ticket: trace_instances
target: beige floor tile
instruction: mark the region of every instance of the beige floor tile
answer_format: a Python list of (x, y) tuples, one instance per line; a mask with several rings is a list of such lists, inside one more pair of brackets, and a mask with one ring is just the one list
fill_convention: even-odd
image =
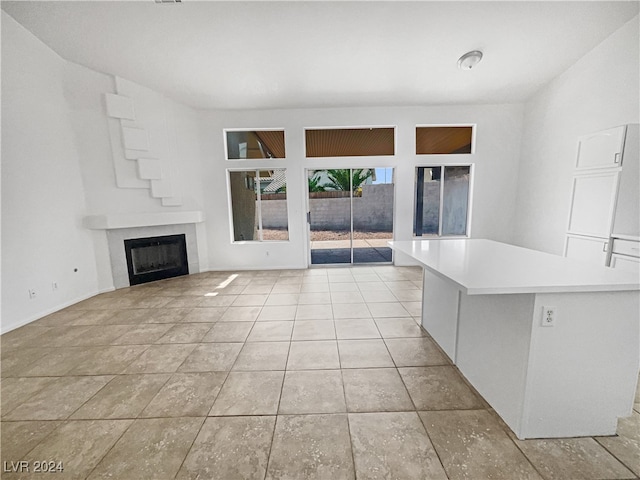
[(327, 279), (322, 279), (320, 280), (315, 279), (311, 280), (305, 280), (301, 286), (300, 293), (326, 293), (330, 292), (330, 287)]
[(113, 345), (136, 344), (149, 344), (153, 343), (164, 335), (168, 331), (176, 324), (165, 323), (167, 324), (143, 324), (134, 326), (123, 335), (112, 342)]
[(232, 370), (247, 371), (272, 370), (284, 370), (286, 366), (289, 349), (289, 342), (256, 342), (254, 343), (246, 343), (243, 347), (232, 369)]
[(268, 294), (241, 294), (233, 302), (231, 307), (243, 307), (258, 306), (260, 307), (264, 305), (268, 297)]
[(82, 479), (88, 475), (131, 424), (133, 420), (93, 420), (91, 421), (69, 421), (64, 423), (28, 454), (25, 458), (33, 467), (34, 461), (51, 460), (57, 464), (62, 463), (63, 471), (43, 474), (33, 474), (33, 478), (54, 477), (67, 479), (71, 478)]
[(39, 347), (49, 347), (53, 345), (47, 345), (47, 335), (58, 330), (54, 327), (43, 327), (32, 325), (27, 325), (1, 335), (0, 340), (3, 352), (6, 352), (17, 349)]
[(67, 375), (96, 375), (119, 374), (131, 363), (145, 351), (149, 347), (142, 345), (122, 345), (118, 346), (110, 346), (100, 347), (90, 350), (91, 354), (87, 356), (67, 373)]
[(216, 295), (214, 296), (206, 296), (202, 301), (199, 306), (208, 308), (225, 307), (231, 306), (238, 296), (239, 295)]
[(156, 344), (173, 343), (196, 343), (201, 341), (201, 340), (211, 328), (215, 324), (211, 323), (183, 323), (174, 326), (155, 342)]
[[(44, 346), (57, 347), (68, 347), (75, 346), (75, 341), (80, 341), (83, 337), (89, 335), (94, 330), (94, 326), (62, 326), (60, 327), (55, 327), (49, 330), (46, 334), (47, 340)], [(39, 337), (37, 338), (41, 339), (44, 337)]]
[(257, 371), (253, 372), (230, 372), (210, 411), (209, 416), (252, 415), (273, 415), (277, 413), (284, 375), (284, 371)]
[(273, 287), (270, 293), (273, 294), (297, 294), (301, 292), (302, 288), (302, 284), (277, 284), (273, 286)]
[(225, 372), (204, 372), (202, 373), (181, 373), (173, 374), (170, 379), (160, 390), (139, 416), (143, 417), (181, 417), (206, 416), (210, 410), (218, 394), (227, 375)]
[(346, 480), (355, 478), (348, 427), (347, 417), (343, 414), (335, 415), (282, 415), (277, 418), (270, 458), (266, 478), (270, 480), (310, 480), (317, 479)]
[(343, 370), (343, 380), (348, 412), (397, 411), (406, 411), (415, 410), (410, 397), (396, 369), (392, 368), (373, 368), (369, 369), (349, 369)]
[(358, 282), (357, 285), (361, 293), (370, 292), (391, 292), (388, 288), (385, 283), (380, 280), (376, 281), (368, 282)]
[[(412, 283), (412, 281), (399, 279), (393, 280), (386, 280), (385, 278), (385, 283), (392, 292), (397, 291), (418, 290), (415, 284)], [(405, 276), (401, 275), (399, 278), (403, 278)]]
[(271, 293), (274, 287), (272, 284), (249, 284), (243, 289), (242, 294), (243, 296), (250, 295), (262, 295)]
[(235, 321), (255, 321), (260, 313), (262, 307), (258, 306), (232, 306), (227, 308), (227, 309), (220, 319), (220, 321), (226, 322)]
[[(48, 315), (30, 324), (31, 326), (44, 327), (54, 327), (68, 325), (74, 325), (75, 321), (92, 311), (82, 310), (78, 310), (64, 309)], [(115, 314), (112, 312), (107, 311), (107, 316)]]
[(353, 319), (372, 318), (371, 314), (365, 303), (355, 303), (351, 304), (337, 304), (333, 305), (334, 318), (337, 320), (344, 319)]
[[(549, 480), (560, 480), (571, 478), (590, 480), (603, 479), (633, 479), (635, 475), (592, 438), (570, 438), (566, 439), (515, 440), (516, 444), (543, 477)], [(635, 459), (640, 459), (640, 450), (639, 452)]]
[(264, 306), (261, 311), (256, 321), (293, 321), (295, 318), (295, 314), (297, 309), (297, 305), (282, 305), (278, 306)]
[(346, 409), (342, 379), (341, 370), (317, 370), (315, 371), (287, 371), (285, 377), (278, 414), (345, 413)]
[(362, 292), (363, 301), (367, 303), (382, 303), (397, 302), (398, 300), (394, 294), (389, 290), (385, 287), (385, 290), (380, 290), (366, 291)]
[(400, 339), (386, 339), (384, 340), (397, 367), (408, 366), (421, 366), (444, 365), (451, 364), (448, 360), (431, 339), (427, 338), (404, 338)]
[[(338, 345), (340, 357), (340, 363), (342, 368), (361, 368), (384, 367), (394, 367), (394, 364), (390, 356), (384, 343), (381, 339), (371, 339), (369, 340), (339, 340)], [(336, 322), (336, 327), (338, 330), (340, 322)]]
[(182, 317), (180, 321), (184, 323), (213, 323), (222, 319), (228, 308), (229, 307), (221, 306), (206, 307), (202, 306), (191, 309), (187, 314)]
[(408, 391), (415, 405), (417, 410), (451, 410), (480, 409), (485, 406), (480, 399), (466, 384), (453, 366), (434, 366), (430, 367), (407, 367), (398, 369)]
[(145, 323), (157, 324), (172, 323), (181, 323), (189, 313), (195, 309), (189, 308), (149, 308), (151, 309), (146, 309), (147, 315)]
[(512, 480), (517, 478), (524, 480), (541, 478), (519, 449), (515, 445), (490, 413), (485, 410), (467, 410), (463, 411), (447, 411), (419, 412), (428, 433), (450, 479), (468, 479), (473, 480), (484, 478)]
[(301, 293), (299, 296), (298, 305), (326, 305), (331, 303), (331, 297), (329, 292), (311, 292), (307, 293)]
[(298, 306), (296, 313), (296, 320), (322, 320), (324, 319), (329, 320), (333, 320), (333, 312), (331, 304), (317, 305), (312, 305), (302, 304)]
[(339, 355), (336, 341), (325, 340), (327, 341), (295, 341), (291, 343), (286, 369), (291, 370), (340, 369)]
[(383, 302), (377, 303), (367, 303), (367, 306), (371, 314), (374, 318), (401, 317), (407, 317), (411, 316), (411, 315), (400, 302)]
[(383, 338), (395, 338), (418, 337), (425, 337), (426, 333), (415, 321), (413, 318), (401, 317), (396, 318), (378, 318), (374, 320)]
[(174, 373), (178, 368), (197, 346), (196, 344), (166, 344), (164, 345), (153, 345), (149, 347), (136, 359), (127, 367), (123, 373), (129, 374), (142, 373)]
[(231, 369), (242, 348), (243, 343), (207, 343), (196, 346), (178, 369), (179, 372), (198, 372), (227, 371)]
[(266, 301), (264, 306), (273, 306), (292, 305), (297, 306), (299, 294), (295, 293), (271, 293)]
[(7, 350), (5, 349), (1, 349), (2, 357), (0, 361), (1, 375), (3, 377), (19, 376), (33, 364), (40, 359), (54, 350), (53, 348), (48, 348), (36, 347), (34, 348), (23, 348)]
[(3, 422), (0, 426), (1, 438), (0, 443), (1, 447), (1, 460), (3, 464), (13, 462), (15, 464), (25, 458), (26, 454), (30, 451), (64, 422), (60, 421), (19, 421), (17, 422)]
[(170, 374), (137, 374), (133, 375), (121, 375), (117, 376), (73, 414), (70, 418), (75, 419), (103, 419), (136, 418), (169, 379)]
[(447, 479), (445, 472), (416, 412), (377, 412), (375, 413), (350, 413), (348, 417), (357, 478), (362, 480), (371, 479)]
[(335, 322), (336, 335), (338, 339), (364, 339), (381, 338), (381, 336), (376, 325), (372, 319), (340, 319)]
[(331, 291), (331, 303), (336, 304), (344, 304), (363, 303), (364, 299), (361, 293), (357, 291)]
[(121, 324), (136, 325), (144, 323), (149, 317), (149, 311), (146, 309), (124, 309), (120, 310), (113, 310), (114, 314), (107, 320), (104, 322), (110, 324)]
[(137, 419), (129, 428), (97, 466), (88, 479), (99, 479), (126, 478), (141, 480), (147, 479), (156, 480), (173, 479), (181, 466), (204, 420), (203, 418), (162, 418), (158, 419)]
[(230, 479), (263, 480), (265, 476), (274, 428), (275, 416), (245, 416), (243, 417), (213, 417), (207, 418), (198, 435), (175, 480), (200, 479)]
[(294, 322), (292, 321), (266, 321), (262, 322), (256, 322), (253, 327), (246, 341), (249, 342), (258, 342), (289, 341), (291, 338)]
[(219, 322), (214, 324), (207, 334), (202, 338), (201, 342), (244, 342), (246, 339), (253, 326), (254, 322)]
[(401, 302), (422, 302), (422, 291), (415, 289), (405, 290), (395, 289), (393, 295)]
[(23, 400), (17, 407), (9, 411), (7, 415), (3, 415), (3, 420), (60, 420), (68, 417), (109, 382), (114, 376), (74, 376), (57, 378), (28, 398)]
[(202, 300), (206, 297), (190, 295), (183, 296), (172, 296), (172, 300), (168, 301), (165, 307), (170, 308), (192, 308), (197, 307), (204, 301)]
[(358, 285), (353, 281), (350, 282), (346, 281), (335, 282), (334, 280), (329, 283), (329, 290), (331, 293), (336, 292), (360, 292)]
[(28, 377), (24, 378), (5, 378), (0, 384), (0, 389), (1, 411), (3, 417), (45, 388), (45, 387), (58, 379), (55, 377)]
[(419, 317), (422, 313), (422, 302), (420, 301), (404, 301), (400, 303), (402, 304), (402, 305), (411, 316), (415, 317)]
[(46, 355), (35, 361), (27, 368), (21, 371), (20, 375), (25, 376), (60, 376), (64, 375), (76, 366), (89, 359), (94, 352), (101, 350), (102, 347), (59, 347), (53, 349)]
[(295, 322), (291, 339), (294, 341), (313, 340), (335, 340), (336, 336), (334, 322), (325, 320), (300, 320)]
[(619, 419), (618, 423), (617, 436), (605, 437), (597, 437), (596, 440), (634, 472), (638, 476), (640, 476), (640, 413), (634, 412), (631, 416)]

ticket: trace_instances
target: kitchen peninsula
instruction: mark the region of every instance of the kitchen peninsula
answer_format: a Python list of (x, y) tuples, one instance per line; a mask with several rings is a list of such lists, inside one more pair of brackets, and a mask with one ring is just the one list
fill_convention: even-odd
[(468, 380), (489, 403), (519, 438), (571, 437), (615, 434), (618, 418), (630, 415), (638, 376), (640, 348), (640, 280), (636, 275), (524, 248), (483, 239), (442, 239), (388, 242), (394, 250), (408, 255), (420, 263), (424, 269), (422, 324)]

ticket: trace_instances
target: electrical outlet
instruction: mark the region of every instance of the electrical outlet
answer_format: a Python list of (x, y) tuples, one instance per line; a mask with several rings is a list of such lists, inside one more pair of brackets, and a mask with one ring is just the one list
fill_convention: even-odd
[(58, 283), (56, 282), (52, 282), (52, 291), (54, 291), (54, 292), (58, 290)]
[(547, 327), (552, 327), (556, 325), (557, 319), (557, 311), (556, 307), (550, 306), (542, 306), (542, 318), (541, 325)]
[(31, 299), (35, 299), (37, 295), (35, 289), (29, 289), (28, 291), (30, 300)]

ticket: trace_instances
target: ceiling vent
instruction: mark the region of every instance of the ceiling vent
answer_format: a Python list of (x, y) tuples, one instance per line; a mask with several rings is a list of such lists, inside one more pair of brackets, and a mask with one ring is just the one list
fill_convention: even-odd
[(155, 0), (155, 3), (162, 4), (169, 4), (182, 3), (182, 0)]

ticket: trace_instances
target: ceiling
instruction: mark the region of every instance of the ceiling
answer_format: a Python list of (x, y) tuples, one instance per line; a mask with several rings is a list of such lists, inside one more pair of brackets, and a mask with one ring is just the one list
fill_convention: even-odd
[[(311, 2), (227, 2), (186, 0), (176, 4), (158, 4), (151, 0), (129, 2), (99, 1), (3, 1), (1, 8), (64, 58), (102, 72), (127, 78), (196, 108), (249, 109), (511, 103), (521, 103), (638, 13), (638, 1), (500, 2), (463, 1)], [(460, 71), (455, 64), (461, 55), (476, 48), (484, 52), (484, 60), (472, 71)]]

